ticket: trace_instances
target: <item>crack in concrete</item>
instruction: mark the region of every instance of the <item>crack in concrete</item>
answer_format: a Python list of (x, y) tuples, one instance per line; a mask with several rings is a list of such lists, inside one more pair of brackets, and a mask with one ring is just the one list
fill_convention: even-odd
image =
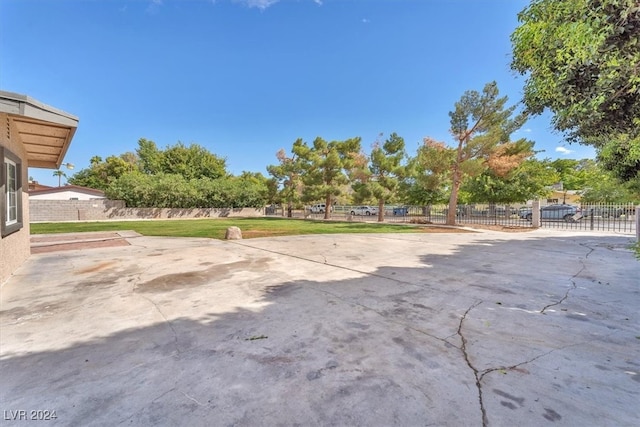
[(580, 245), (589, 249), (584, 258), (579, 260), (581, 267), (570, 279), (571, 285), (567, 290), (564, 295), (561, 299), (553, 303), (547, 305), (543, 307), (540, 311), (541, 314), (545, 314), (545, 311), (550, 308), (561, 304), (568, 299), (570, 292), (577, 289), (577, 285), (574, 279), (580, 275), (586, 268), (586, 264), (584, 262), (595, 249), (585, 244), (580, 243)]
[(479, 378), (480, 382), (487, 374), (498, 371), (504, 371), (515, 370), (519, 368), (520, 366), (528, 364), (533, 362), (536, 360), (546, 356), (556, 351), (561, 350), (575, 345), (577, 344), (573, 344), (558, 348), (547, 351), (523, 362), (518, 363), (513, 365), (490, 368), (483, 370), (480, 374)]
[(145, 270), (135, 275), (136, 279), (131, 281), (131, 290), (132, 295), (137, 295), (146, 300), (154, 306), (156, 310), (161, 316), (170, 329), (173, 335), (176, 352), (180, 355), (181, 351), (179, 345), (178, 346), (179, 341), (178, 334), (170, 320), (166, 316), (159, 307), (153, 300), (146, 296), (142, 294), (135, 292), (136, 287), (141, 280), (142, 275), (146, 274), (150, 269), (157, 264), (153, 264), (148, 266)]
[(152, 268), (160, 264), (156, 263), (152, 263), (139, 273), (135, 274), (135, 279), (131, 281), (131, 286), (130, 291), (133, 295), (137, 295), (151, 303), (164, 320), (164, 321), (168, 326), (172, 333), (174, 339), (175, 349), (178, 354), (182, 353), (182, 352), (179, 346), (179, 341), (178, 334), (174, 327), (172, 323), (166, 316), (162, 311), (158, 305), (153, 300), (146, 296), (135, 292), (136, 287), (141, 280), (141, 277), (145, 274)]
[[(387, 314), (360, 303), (347, 300), (329, 291), (311, 286), (313, 290), (330, 296), (345, 303), (355, 305), (377, 314), (388, 321), (402, 326), (408, 329), (445, 343), (460, 350), (468, 367), (473, 373), (478, 394), (478, 398), (482, 419), (482, 427), (488, 427), (488, 417), (484, 402), (482, 383), (485, 376), (493, 372), (515, 370), (522, 366), (533, 362), (554, 352), (577, 344), (573, 344), (550, 350), (519, 363), (507, 366), (494, 367), (482, 370), (475, 367), (470, 358), (467, 347), (468, 342), (463, 333), (464, 323), (470, 311), (482, 304), (482, 300), (474, 302), (464, 313), (460, 319), (456, 333), (442, 338), (408, 324), (390, 318)], [(329, 263), (323, 254), (324, 263), (299, 256), (261, 248), (237, 242), (231, 242), (246, 247), (312, 262), (363, 274), (368, 276), (377, 277), (397, 283), (420, 288), (424, 288), (424, 286), (373, 273)], [(584, 244), (580, 245), (590, 249), (580, 261), (582, 267), (570, 278), (571, 286), (560, 300), (544, 307), (539, 313), (543, 314), (549, 308), (560, 304), (568, 298), (571, 291), (577, 288), (575, 280), (586, 268), (585, 261), (595, 249)], [(450, 339), (456, 336), (460, 337), (461, 343), (460, 347), (452, 343)]]
[(460, 338), (462, 343), (460, 349), (467, 365), (472, 370), (475, 379), (475, 383), (478, 393), (478, 397), (482, 418), (482, 426), (486, 427), (488, 423), (487, 415), (483, 400), (483, 392), (481, 383), (482, 377), (479, 373), (479, 370), (472, 364), (467, 351), (467, 340), (462, 332), (463, 325), (469, 312), (474, 308), (480, 305), (483, 301), (476, 301), (468, 308), (462, 316), (458, 325), (457, 334)]
[(178, 334), (170, 320), (168, 319), (157, 304), (153, 300), (143, 295), (139, 295), (143, 298), (150, 302), (161, 316), (170, 329), (173, 335), (176, 352), (179, 354), (182, 352), (179, 346), (179, 341)]
[(522, 362), (507, 366), (494, 367), (480, 370), (474, 366), (470, 359), (467, 347), (468, 342), (462, 331), (464, 323), (470, 311), (484, 302), (482, 301), (477, 301), (469, 307), (462, 316), (459, 323), (457, 334), (460, 338), (462, 342), (460, 349), (467, 365), (473, 372), (478, 393), (478, 397), (482, 418), (482, 427), (488, 427), (488, 418), (483, 399), (483, 395), (482, 382), (485, 376), (493, 372), (500, 371), (505, 371), (516, 370), (522, 366), (533, 362), (557, 351), (582, 344), (584, 343), (576, 343), (570, 344), (544, 352)]
[[(550, 308), (561, 304), (569, 297), (569, 293), (577, 288), (577, 286), (574, 280), (571, 280), (571, 285), (567, 290), (564, 295), (561, 299), (553, 303), (547, 305), (543, 307), (540, 311), (541, 314), (545, 314), (545, 311)], [(574, 275), (572, 278), (575, 277)]]
[(204, 406), (206, 405), (202, 403), (185, 392), (180, 390), (181, 393), (188, 399), (194, 402), (195, 403), (200, 406)]

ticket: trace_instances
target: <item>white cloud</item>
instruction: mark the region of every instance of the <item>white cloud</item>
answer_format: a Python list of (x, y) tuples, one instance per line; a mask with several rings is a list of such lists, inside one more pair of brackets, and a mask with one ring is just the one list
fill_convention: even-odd
[(515, 132), (517, 133), (521, 133), (519, 132), (526, 133), (530, 133), (534, 131), (530, 128), (525, 128), (523, 129), (519, 129)]
[(564, 147), (560, 146), (558, 147), (556, 147), (555, 151), (562, 154), (567, 155), (574, 152), (572, 151), (574, 150), (570, 150)]
[(235, 0), (233, 1), (243, 3), (250, 8), (256, 7), (257, 8), (263, 10), (280, 1), (278, 0)]
[(370, 20), (366, 18), (364, 18), (360, 21), (365, 24), (370, 23)]
[(159, 9), (163, 4), (163, 0), (151, 0), (150, 3), (146, 9), (147, 14), (148, 13), (153, 14), (157, 13)]
[[(279, 0), (233, 0), (234, 2), (243, 4), (250, 8), (257, 8), (261, 10), (264, 10), (273, 5), (281, 1)], [(323, 6), (323, 0), (313, 0), (313, 2), (319, 6)], [(211, 0), (214, 2), (216, 0)]]

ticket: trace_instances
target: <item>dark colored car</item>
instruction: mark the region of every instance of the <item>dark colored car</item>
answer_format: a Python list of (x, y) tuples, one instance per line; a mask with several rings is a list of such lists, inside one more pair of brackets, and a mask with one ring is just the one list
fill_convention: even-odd
[(397, 207), (393, 208), (393, 215), (396, 216), (407, 216), (409, 212), (409, 211), (408, 207)]
[[(580, 208), (572, 205), (562, 204), (555, 204), (551, 205), (545, 206), (540, 209), (541, 215), (541, 219), (545, 220), (563, 220), (569, 222), (574, 221), (574, 216), (581, 212)], [(519, 216), (530, 221), (532, 220), (532, 212), (531, 207), (527, 209), (520, 209)]]
[(611, 218), (620, 218), (624, 213), (625, 215), (625, 210), (622, 208), (611, 206), (599, 206), (591, 207), (587, 206), (582, 209), (583, 216), (585, 217), (594, 216), (592, 217)]

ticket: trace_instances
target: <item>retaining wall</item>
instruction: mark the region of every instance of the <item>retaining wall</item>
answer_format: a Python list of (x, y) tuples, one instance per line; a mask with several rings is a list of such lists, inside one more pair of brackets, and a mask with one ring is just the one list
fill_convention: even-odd
[(119, 200), (96, 199), (94, 200), (29, 200), (30, 222), (92, 221), (109, 220), (156, 219), (222, 218), (233, 217), (256, 217), (264, 215), (264, 208), (191, 208), (187, 209), (165, 208), (127, 208), (124, 202)]

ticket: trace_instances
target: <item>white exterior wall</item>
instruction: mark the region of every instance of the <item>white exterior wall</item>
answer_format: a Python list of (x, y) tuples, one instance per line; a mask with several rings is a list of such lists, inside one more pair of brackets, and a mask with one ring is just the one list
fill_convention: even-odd
[(31, 200), (88, 200), (103, 199), (106, 197), (97, 196), (70, 190), (68, 191), (62, 191), (54, 193), (44, 194), (30, 195), (29, 198)]

